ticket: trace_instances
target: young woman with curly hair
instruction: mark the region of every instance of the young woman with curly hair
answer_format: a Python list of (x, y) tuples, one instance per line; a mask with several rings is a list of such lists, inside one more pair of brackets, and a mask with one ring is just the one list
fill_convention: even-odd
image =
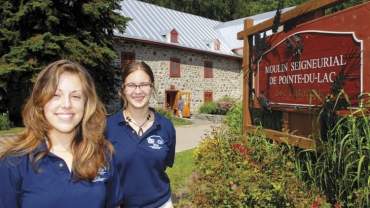
[(93, 208), (114, 207), (114, 197), (116, 193), (113, 186), (114, 176), (114, 168), (111, 164), (112, 146), (104, 137), (105, 121), (106, 112), (96, 93), (93, 80), (86, 70), (78, 64), (67, 60), (60, 60), (50, 64), (39, 73), (31, 95), (25, 105), (22, 113), (25, 130), (17, 139), (0, 139), (0, 207), (13, 208), (34, 208), (61, 207), (76, 208), (86, 207)]

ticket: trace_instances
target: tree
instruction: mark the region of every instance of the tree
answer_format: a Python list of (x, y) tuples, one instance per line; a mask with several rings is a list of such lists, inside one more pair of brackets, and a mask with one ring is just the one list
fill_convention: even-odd
[[(283, 2), (284, 7), (289, 7), (301, 4), (306, 2), (309, 0), (176, 0), (139, 0), (141, 1), (150, 3), (164, 7), (193, 14), (220, 21), (228, 21), (270, 11), (277, 10), (278, 5), (279, 1)], [(368, 1), (369, 0), (347, 0), (334, 8), (334, 11), (342, 9), (357, 4)]]
[[(276, 10), (278, 5), (279, 0), (217, 0), (155, 0), (140, 0), (142, 1), (173, 9), (201, 16), (220, 21), (228, 21), (253, 15), (269, 11)], [(286, 7), (300, 4), (308, 0), (284, 0), (284, 4)]]
[[(13, 118), (19, 117), (20, 105), (20, 99), (23, 100), (32, 84), (30, 81), (35, 74), (50, 62), (63, 58), (73, 60), (85, 66), (91, 73), (96, 81), (99, 94), (102, 95), (112, 91), (113, 84), (109, 82), (113, 80), (112, 61), (116, 56), (112, 46), (113, 30), (124, 32), (127, 19), (118, 13), (119, 5), (120, 0), (83, 0), (79, 1), (73, 0), (0, 0), (0, 85), (8, 94), (8, 104), (10, 113)], [(105, 101), (109, 100), (108, 96), (103, 97)], [(18, 89), (22, 85), (23, 89)]]

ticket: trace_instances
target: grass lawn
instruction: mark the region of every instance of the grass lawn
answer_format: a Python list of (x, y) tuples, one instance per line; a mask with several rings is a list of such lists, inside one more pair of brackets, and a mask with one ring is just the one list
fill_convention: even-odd
[(176, 153), (174, 166), (172, 168), (168, 168), (167, 171), (168, 174), (170, 179), (172, 192), (175, 193), (183, 188), (186, 184), (187, 180), (191, 174), (193, 170), (194, 165), (193, 154), (193, 150), (195, 149), (189, 149), (191, 150), (187, 150), (180, 152)]
[(0, 130), (0, 136), (3, 136), (14, 135), (19, 133), (25, 128), (21, 127), (17, 127), (15, 128), (11, 128), (8, 130)]
[(175, 126), (190, 125), (192, 124), (192, 122), (186, 119), (174, 117), (172, 117), (171, 120)]

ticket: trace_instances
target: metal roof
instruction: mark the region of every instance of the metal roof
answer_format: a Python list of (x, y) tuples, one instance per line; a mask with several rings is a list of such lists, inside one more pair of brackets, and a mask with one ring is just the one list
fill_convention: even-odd
[[(124, 16), (131, 18), (127, 25), (124, 34), (115, 32), (116, 36), (156, 42), (184, 47), (192, 49), (238, 57), (241, 55), (237, 55), (231, 50), (233, 49), (242, 47), (242, 41), (237, 40), (237, 33), (243, 28), (244, 18), (227, 22), (222, 22), (213, 20), (199, 16), (174, 10), (143, 2), (136, 0), (124, 0), (120, 2), (121, 8), (120, 13)], [(178, 43), (172, 43), (168, 42), (166, 37), (173, 28), (179, 33)], [(276, 13), (273, 12), (266, 13), (248, 17), (255, 19), (255, 22), (270, 18)], [(213, 41), (217, 39), (221, 42), (219, 51), (212, 49)]]
[[(237, 37), (237, 33), (243, 30), (244, 30), (244, 20), (248, 18), (249, 19), (253, 19), (253, 23), (254, 25), (274, 17), (276, 13), (276, 9), (275, 11), (272, 11), (255, 15), (234, 20), (226, 22), (223, 22), (216, 26), (215, 28), (226, 43), (230, 48), (235, 49), (242, 48), (243, 46), (243, 40), (238, 40)], [(282, 9), (282, 13), (283, 13), (292, 9), (296, 7), (288, 7), (290, 8), (286, 8)], [(271, 30), (267, 31), (267, 35), (273, 34)]]
[[(169, 44), (177, 45), (189, 48), (194, 49), (216, 53), (227, 54), (225, 55), (237, 56), (232, 52), (230, 47), (224, 42), (223, 42), (214, 28), (221, 22), (194, 15), (170, 9), (135, 0), (125, 0), (120, 2), (121, 8), (121, 14), (132, 19), (128, 23), (124, 34), (115, 33), (116, 36), (126, 37), (152, 41)], [(165, 35), (173, 29), (175, 29), (179, 34), (179, 43), (168, 43)], [(219, 39), (221, 43), (219, 51), (214, 50), (210, 47), (215, 39)]]

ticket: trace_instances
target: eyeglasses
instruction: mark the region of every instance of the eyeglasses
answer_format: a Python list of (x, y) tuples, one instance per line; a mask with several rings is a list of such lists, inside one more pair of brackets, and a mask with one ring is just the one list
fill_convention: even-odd
[(127, 90), (132, 91), (136, 90), (138, 88), (142, 90), (147, 91), (152, 87), (152, 83), (148, 82), (145, 82), (137, 84), (133, 83), (128, 83), (124, 85)]

